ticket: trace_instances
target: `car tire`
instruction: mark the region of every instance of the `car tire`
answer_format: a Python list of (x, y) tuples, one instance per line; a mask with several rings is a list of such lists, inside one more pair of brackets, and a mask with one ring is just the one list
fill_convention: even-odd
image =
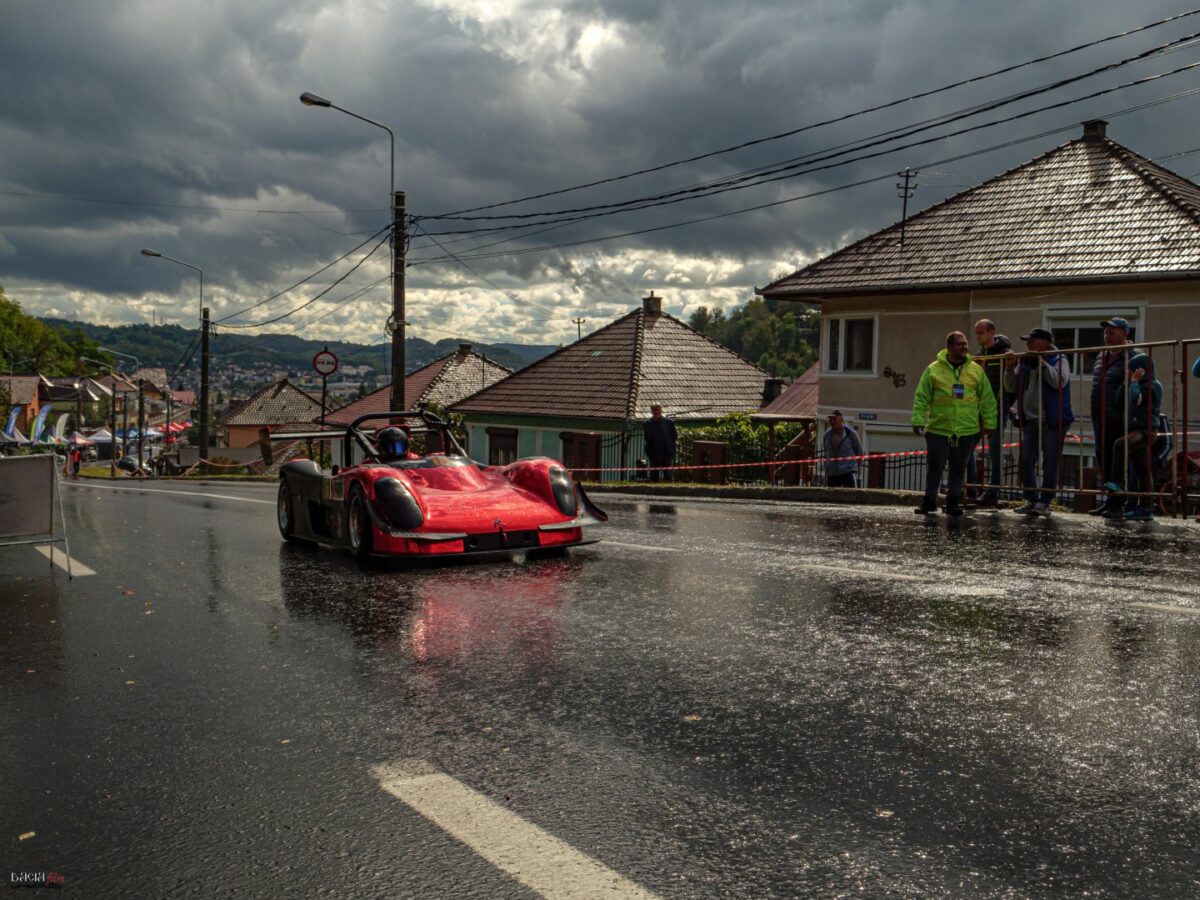
[(373, 551), (373, 526), (366, 504), (368, 502), (362, 489), (356, 485), (351, 492), (346, 514), (346, 538), (348, 546), (354, 555), (360, 559), (367, 559)]
[(293, 501), (286, 478), (281, 478), (277, 500), (277, 522), (281, 536), (286, 540), (293, 543), (299, 543), (300, 539), (295, 535), (295, 514)]

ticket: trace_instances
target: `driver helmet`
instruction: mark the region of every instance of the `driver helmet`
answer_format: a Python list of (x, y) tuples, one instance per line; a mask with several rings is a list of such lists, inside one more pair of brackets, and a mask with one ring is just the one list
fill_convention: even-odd
[(382, 459), (404, 459), (407, 453), (408, 443), (408, 435), (406, 429), (394, 425), (380, 429), (374, 437)]

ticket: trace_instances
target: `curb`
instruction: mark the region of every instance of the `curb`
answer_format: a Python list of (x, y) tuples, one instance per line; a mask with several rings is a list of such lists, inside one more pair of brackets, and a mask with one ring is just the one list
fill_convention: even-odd
[(829, 504), (880, 505), (908, 505), (921, 496), (919, 492), (910, 492), (856, 488), (786, 487), (723, 486), (692, 484), (667, 484), (659, 483), (615, 484), (585, 483), (584, 488), (590, 494), (633, 494), (647, 496), (680, 497), (700, 497), (704, 498), (802, 502)]

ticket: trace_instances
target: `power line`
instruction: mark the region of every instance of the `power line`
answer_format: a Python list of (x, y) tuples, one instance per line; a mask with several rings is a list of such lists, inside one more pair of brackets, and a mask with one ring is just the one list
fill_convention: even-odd
[[(1076, 98), (1059, 102), (991, 121), (970, 126), (942, 135), (930, 137), (852, 158), (796, 171), (789, 171), (749, 183), (736, 184), (709, 191), (706, 197), (793, 178), (814, 172), (827, 170), (917, 147), (987, 128), (1005, 124), (1050, 110), (1066, 107), (1133, 86), (1147, 83), (1200, 68), (1200, 61), (1166, 72), (1107, 88)], [(673, 198), (616, 211), (623, 212), (674, 204), (699, 197), (698, 196)], [(1184, 91), (1172, 96), (1130, 109), (1142, 108), (1190, 95), (1192, 91)], [(577, 217), (573, 221), (582, 221), (616, 213), (612, 211)], [(586, 239), (539, 249), (550, 249), (587, 243)], [(431, 257), (423, 260), (410, 261), (410, 265), (445, 259), (445, 257)], [(660, 229), (648, 229), (639, 231), (628, 232), (621, 236), (641, 234)], [(520, 249), (492, 255), (520, 254), (527, 251)], [(487, 254), (463, 256), (467, 259), (490, 258)], [(711, 216), (691, 221), (707, 221)], [(1047, 133), (1066, 130), (1066, 126)]]
[[(711, 221), (775, 207), (891, 179), (895, 173), (883, 174), (830, 188), (752, 206), (654, 227), (557, 244), (492, 253), (466, 256), (467, 259), (483, 259), (560, 249), (592, 243), (598, 243)], [(944, 165), (1040, 139), (1077, 128), (1079, 123), (1072, 123), (1031, 135), (930, 162), (928, 166)], [(1104, 114), (1103, 118), (1110, 119), (1199, 94), (1200, 88), (1194, 88)], [(445, 261), (444, 256), (409, 261), (411, 266)]]
[[(477, 216), (460, 215), (422, 217), (432, 219), (452, 219), (464, 221), (488, 221), (539, 218), (547, 220), (543, 224), (562, 220), (545, 218), (549, 216), (563, 216), (613, 210), (647, 208), (643, 205), (690, 195), (707, 196), (722, 192), (726, 186), (765, 183), (775, 179), (765, 177), (801, 168), (812, 163), (828, 160), (911, 136), (1039, 95), (1163, 54), (1170, 48), (1180, 49), (1200, 38), (1197, 32), (1143, 52), (1090, 70), (980, 105), (933, 122), (919, 123), (915, 126), (886, 136), (869, 139), (850, 149), (841, 149), (814, 158), (811, 154), (774, 165), (764, 171), (761, 167), (750, 174), (738, 174), (710, 184), (684, 188), (617, 202), (549, 211)], [(1117, 90), (1187, 71), (1193, 64), (1161, 75), (1138, 79), (1065, 103), (1077, 102)], [(1061, 104), (1053, 104), (1021, 115), (1052, 109)], [(946, 136), (964, 133), (960, 131)]]
[(511, 200), (455, 211), (428, 218), (447, 218), (521, 203), (611, 183), (703, 160), (760, 144), (785, 138), (824, 126), (838, 123), (928, 97), (1054, 59), (1193, 16), (1200, 13), (1200, 9), (1194, 9), (1134, 28), (1016, 64), (878, 105), (806, 125), (770, 136), (754, 139), (729, 147), (624, 174), (560, 189), (527, 196)]
[(304, 303), (288, 312), (270, 319), (255, 323), (237, 324), (225, 324), (224, 328), (246, 329), (259, 327), (286, 319), (314, 303), (347, 278), (362, 265), (388, 241), (387, 235), (346, 272), (340, 276), (324, 289)]
[[(391, 228), (390, 224), (378, 230), (365, 240), (341, 256), (287, 288), (273, 295), (244, 308), (228, 314), (217, 320), (212, 324), (221, 324), (239, 315), (262, 306), (296, 289), (345, 259), (363, 247), (373, 239)], [(228, 327), (253, 327), (237, 325)]]
[(268, 346), (272, 343), (284, 337), (300, 337), (300, 330), (330, 315), (351, 302), (358, 299), (369, 291), (390, 280), (392, 276), (389, 274), (361, 288), (357, 289), (334, 303), (327, 309), (292, 325), (292, 332), (267, 335), (255, 339), (231, 352), (241, 352), (245, 350)]

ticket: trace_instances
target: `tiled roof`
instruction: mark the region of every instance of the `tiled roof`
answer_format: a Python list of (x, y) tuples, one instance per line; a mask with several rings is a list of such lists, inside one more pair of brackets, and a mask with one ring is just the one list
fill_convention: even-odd
[(755, 414), (754, 418), (764, 418), (794, 421), (805, 419), (813, 419), (817, 418), (820, 369), (820, 362), (815, 362), (774, 400), (768, 405)]
[(902, 246), (899, 223), (860, 240), (761, 289), (767, 298), (999, 285), (1037, 280), (1117, 280), (1130, 278), (1200, 276), (1200, 187), (1105, 137), (1103, 122), (1085, 125), (1085, 135), (907, 219)]
[(167, 372), (165, 368), (155, 368), (143, 367), (135, 372), (130, 378), (136, 383), (139, 378), (144, 380), (160, 390), (165, 390), (168, 386)]
[(176, 406), (186, 406), (195, 404), (197, 400), (196, 392), (187, 390), (174, 391), (172, 395)]
[[(459, 350), (408, 374), (405, 379), (405, 407), (411, 409), (419, 402), (436, 403), (444, 409), (511, 374), (511, 370), (490, 360), (466, 346), (460, 346)], [(327, 415), (326, 423), (347, 425), (360, 415), (387, 411), (390, 407), (391, 388), (390, 384), (340, 408), (335, 415)]]
[[(14, 376), (0, 377), (0, 384), (5, 388), (14, 404), (27, 404), (37, 399), (39, 387), (44, 381), (39, 375), (22, 376)], [(7, 409), (3, 413), (7, 415)]]
[(759, 408), (766, 372), (670, 316), (639, 308), (580, 340), (557, 351), (452, 407), (454, 412), (622, 420), (648, 418), (652, 402), (662, 404), (667, 415), (678, 420), (715, 418)]
[(321, 410), (320, 401), (301, 390), (285, 379), (263, 389), (238, 406), (236, 410), (226, 416), (224, 424), (228, 426), (249, 425), (272, 425), (311, 421), (319, 417)]

